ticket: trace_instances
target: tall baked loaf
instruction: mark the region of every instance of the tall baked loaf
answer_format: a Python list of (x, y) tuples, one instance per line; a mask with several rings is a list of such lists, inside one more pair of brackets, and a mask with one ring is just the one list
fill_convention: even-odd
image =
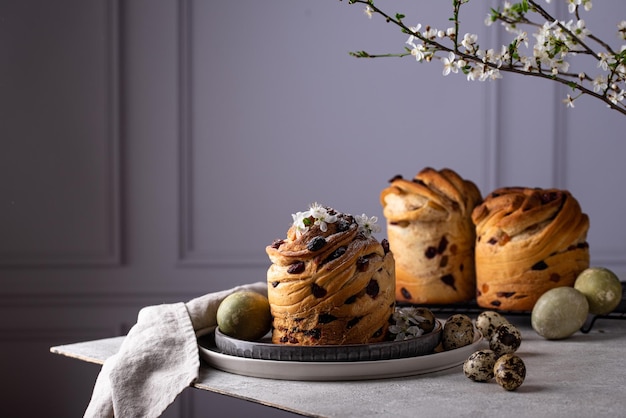
[(572, 286), (578, 274), (589, 266), (589, 249), (586, 238), (589, 227), (589, 217), (583, 213), (577, 200), (566, 190), (512, 187), (497, 189), (487, 196), (482, 204), (474, 209), (473, 216), (477, 232), (476, 245), (477, 303), (482, 307), (501, 310), (531, 310), (539, 297), (548, 290), (561, 286)]
[(474, 248), (475, 230), (471, 218), (472, 209), (481, 202), (481, 194), (474, 183), (461, 177), (451, 169), (436, 170), (432, 168), (425, 168), (410, 180), (397, 176), (392, 179), (389, 186), (381, 192), (381, 202), (387, 223), (388, 240), (396, 262), (396, 301), (417, 304), (444, 304), (465, 301), (473, 298), (475, 294)]
[(274, 343), (299, 345), (362, 344), (386, 340), (389, 322), (395, 308), (395, 280), (393, 256), (386, 241), (378, 242), (371, 234), (368, 225), (360, 225), (357, 221), (361, 218), (337, 212), (325, 207), (327, 221), (315, 222), (316, 215), (301, 214), (294, 215), (294, 223), (288, 231), (286, 239), (279, 239), (265, 249), (272, 263), (267, 272), (268, 295), (273, 321), (272, 339)]

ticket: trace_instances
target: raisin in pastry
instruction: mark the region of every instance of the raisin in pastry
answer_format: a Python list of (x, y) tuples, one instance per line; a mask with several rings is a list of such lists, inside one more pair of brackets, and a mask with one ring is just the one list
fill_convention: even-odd
[(396, 176), (390, 181), (390, 185), (381, 192), (380, 198), (387, 224), (388, 240), (396, 262), (396, 301), (417, 304), (443, 304), (465, 301), (473, 298), (475, 294), (474, 248), (475, 230), (471, 220), (472, 209), (483, 199), (475, 183), (461, 178), (454, 170), (425, 168), (411, 180)]
[(482, 307), (499, 310), (531, 310), (539, 296), (554, 287), (573, 285), (578, 274), (589, 266), (589, 249), (586, 239), (589, 226), (589, 217), (581, 211), (580, 203), (566, 190), (510, 187), (497, 189), (487, 196), (482, 204), (475, 208), (472, 216), (476, 226), (477, 303)]
[(267, 272), (268, 296), (273, 318), (272, 339), (273, 343), (300, 345), (327, 345), (362, 344), (382, 341), (387, 338), (389, 320), (395, 310), (395, 285), (394, 260), (386, 240), (378, 241), (371, 234), (376, 218), (356, 217), (314, 204), (310, 210), (293, 215), (294, 223), (288, 230), (286, 239), (277, 240), (265, 249), (272, 263)]

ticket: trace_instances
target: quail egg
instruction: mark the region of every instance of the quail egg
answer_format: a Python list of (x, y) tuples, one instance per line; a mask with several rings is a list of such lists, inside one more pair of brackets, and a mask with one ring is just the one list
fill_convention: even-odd
[(521, 386), (525, 379), (526, 373), (526, 368), (522, 359), (518, 356), (514, 354), (505, 354), (496, 361), (494, 368), (494, 375), (496, 382), (506, 390), (511, 391), (516, 389)]
[(463, 371), (466, 377), (476, 382), (486, 382), (490, 380), (494, 377), (494, 368), (497, 358), (495, 353), (489, 349), (482, 349), (484, 350), (479, 350), (470, 355), (463, 365)]
[(461, 314), (454, 314), (447, 319), (444, 325), (441, 338), (443, 349), (447, 351), (462, 347), (473, 343), (474, 339), (474, 326), (471, 319), (467, 315)]
[(521, 345), (521, 333), (515, 326), (509, 323), (505, 323), (497, 327), (493, 333), (489, 341), (489, 348), (494, 351), (498, 358), (504, 354), (514, 353)]
[(484, 338), (488, 341), (490, 340), (493, 333), (497, 327), (503, 324), (508, 323), (508, 320), (504, 316), (497, 312), (493, 311), (482, 311), (477, 317), (475, 323), (476, 327), (482, 334)]

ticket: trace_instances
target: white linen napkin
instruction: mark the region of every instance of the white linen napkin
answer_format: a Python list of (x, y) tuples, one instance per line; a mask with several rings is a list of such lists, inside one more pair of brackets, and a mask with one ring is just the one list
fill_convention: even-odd
[(214, 293), (210, 293), (186, 302), (149, 306), (140, 310), (136, 323), (131, 329), (122, 343), (119, 352), (106, 360), (96, 380), (92, 397), (83, 417), (90, 418), (159, 417), (184, 389), (192, 384), (199, 375), (199, 353), (196, 337), (208, 332), (216, 326), (216, 313), (220, 302), (228, 295), (239, 290), (252, 290), (267, 296), (267, 285), (262, 281)]

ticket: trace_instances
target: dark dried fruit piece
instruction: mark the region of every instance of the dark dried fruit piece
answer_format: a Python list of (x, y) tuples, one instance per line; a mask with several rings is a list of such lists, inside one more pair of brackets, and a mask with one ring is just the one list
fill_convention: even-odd
[(271, 247), (271, 248), (278, 249), (284, 242), (284, 240), (282, 239), (276, 239), (272, 242)]
[(324, 247), (325, 246), (327, 242), (325, 238), (321, 236), (316, 236), (308, 242), (307, 247), (308, 251), (317, 251)]
[(351, 296), (345, 300), (344, 304), (348, 304), (347, 305), (351, 304), (355, 302), (358, 296), (359, 295), (355, 295)]
[(425, 255), (427, 259), (431, 259), (435, 257), (437, 254), (437, 250), (435, 247), (431, 246), (430, 246), (426, 249), (425, 254)]
[(550, 203), (551, 202), (558, 199), (560, 197), (561, 193), (556, 191), (551, 191), (553, 192), (545, 192), (540, 195), (540, 199), (542, 204)]
[(350, 227), (351, 223), (344, 219), (339, 219), (335, 224), (338, 232), (344, 232), (350, 229)]
[(281, 282), (277, 281), (272, 281), (271, 283), (272, 287), (276, 288), (279, 284)]
[(449, 256), (445, 255), (443, 257), (442, 255), (439, 265), (439, 267), (443, 268), (447, 266), (448, 262), (448, 257)]
[(367, 257), (359, 257), (356, 262), (356, 266), (358, 271), (360, 272), (364, 272), (367, 271), (369, 264), (369, 258)]
[(383, 332), (383, 328), (382, 327), (378, 329), (372, 336), (372, 338), (377, 338), (381, 336)]
[(548, 267), (547, 263), (544, 261), (539, 261), (530, 268), (533, 270), (539, 271), (547, 269)]
[(357, 325), (358, 323), (361, 319), (361, 317), (356, 317), (347, 322), (346, 329), (350, 329)]
[(323, 297), (327, 294), (327, 290), (320, 286), (315, 283), (313, 283), (311, 287), (312, 289), (312, 294), (317, 298), (321, 298)]
[(400, 290), (402, 295), (405, 299), (412, 299), (411, 293), (405, 288), (403, 286)]
[(457, 290), (455, 286), (455, 279), (453, 275), (452, 274), (448, 274), (441, 277), (441, 281), (445, 284), (451, 287), (456, 291)]
[(402, 175), (398, 174), (394, 176), (389, 180), (387, 181), (390, 183), (396, 180), (402, 179), (403, 177)]
[(302, 261), (296, 261), (290, 265), (287, 271), (288, 273), (293, 274), (297, 274), (302, 273), (305, 269), (305, 263)]
[(385, 254), (389, 253), (390, 249), (389, 243), (387, 239), (382, 239), (381, 241), (381, 245), (383, 248), (384, 254)]
[(448, 241), (446, 237), (444, 236), (443, 236), (440, 241), (438, 246), (437, 251), (438, 254), (442, 254), (446, 249), (448, 244)]
[(499, 307), (501, 304), (502, 303), (498, 300), (493, 300), (495, 301), (490, 302), (491, 305), (495, 307)]
[(374, 298), (378, 295), (380, 290), (379, 285), (377, 280), (373, 279), (371, 279), (366, 288), (366, 292), (370, 297)]
[(320, 314), (318, 318), (318, 323), (322, 324), (326, 324), (334, 321), (337, 320), (337, 317), (331, 314), (325, 313), (321, 314)]
[(327, 263), (340, 257), (346, 252), (346, 247), (339, 247), (325, 259), (322, 263), (323, 264)]
[(516, 294), (516, 292), (512, 291), (514, 292), (497, 292), (496, 295), (498, 297), (509, 298)]
[(313, 328), (315, 329), (303, 331), (303, 334), (310, 337), (314, 339), (318, 339), (318, 341), (321, 337), (321, 330), (318, 328)]

